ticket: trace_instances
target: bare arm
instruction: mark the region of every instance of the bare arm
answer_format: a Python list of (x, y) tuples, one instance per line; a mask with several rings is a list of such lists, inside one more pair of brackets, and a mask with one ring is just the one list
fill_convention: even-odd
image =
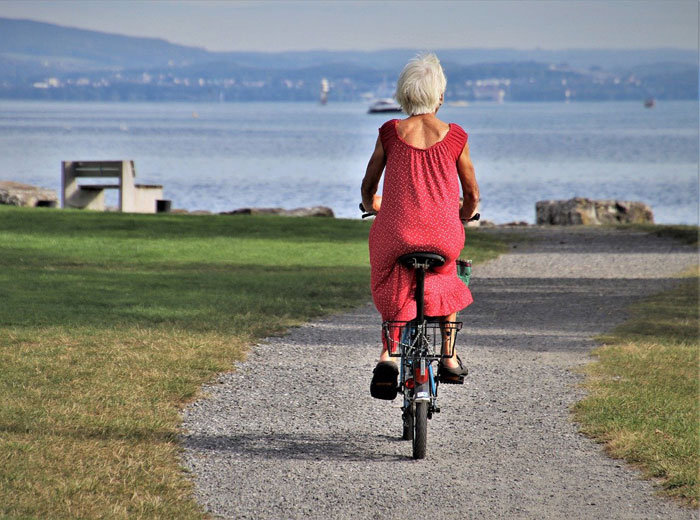
[(379, 136), (376, 142), (375, 148), (370, 159), (362, 182), (361, 189), (362, 202), (367, 211), (376, 211), (380, 208), (375, 207), (375, 195), (377, 191), (380, 180), (386, 164), (386, 156)]
[(479, 200), (479, 190), (475, 175), (474, 167), (469, 155), (469, 148), (467, 143), (464, 148), (457, 162), (457, 167), (464, 199), (462, 207), (460, 209), (460, 219), (464, 220), (468, 220), (475, 214)]

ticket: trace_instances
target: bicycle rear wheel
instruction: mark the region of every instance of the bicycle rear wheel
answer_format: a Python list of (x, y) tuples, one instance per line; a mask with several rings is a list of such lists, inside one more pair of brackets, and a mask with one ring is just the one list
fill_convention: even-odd
[(422, 459), (426, 456), (427, 438), (427, 421), (428, 401), (420, 401), (415, 403), (415, 414), (413, 418), (414, 425), (413, 446), (413, 459)]

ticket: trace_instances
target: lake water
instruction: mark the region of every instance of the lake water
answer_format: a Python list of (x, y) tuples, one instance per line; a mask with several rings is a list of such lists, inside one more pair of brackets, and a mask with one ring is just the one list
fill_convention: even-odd
[[(225, 104), (143, 103), (138, 104), (10, 102), (0, 102), (0, 178), (59, 189), (61, 160), (134, 159), (139, 183), (164, 185), (164, 197), (172, 200), (173, 208), (202, 209), (218, 212), (243, 207), (292, 207), (329, 205), (339, 217), (358, 218), (359, 187), (381, 123), (394, 116), (366, 114), (366, 104), (254, 103)], [(440, 118), (460, 124), (469, 134), (470, 149), (481, 189), (483, 218), (501, 223), (517, 220), (534, 221), (536, 200), (567, 199), (576, 196), (603, 199), (641, 200), (651, 205), (658, 223), (698, 223), (698, 102), (660, 102), (652, 109), (645, 109), (641, 102), (472, 104), (466, 107), (442, 107)], [(108, 201), (116, 206), (116, 193)]]

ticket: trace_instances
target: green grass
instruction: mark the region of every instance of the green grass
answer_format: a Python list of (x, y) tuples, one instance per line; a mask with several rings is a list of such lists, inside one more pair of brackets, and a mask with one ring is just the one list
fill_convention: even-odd
[(656, 236), (674, 239), (687, 245), (698, 246), (698, 240), (700, 236), (700, 229), (698, 226), (684, 225), (665, 225), (643, 224), (636, 224), (632, 225), (620, 225), (615, 227), (623, 230), (628, 229), (632, 229), (647, 232)]
[[(25, 209), (0, 206), (0, 491), (0, 518), (204, 518), (202, 511), (191, 497), (192, 486), (178, 464), (179, 410), (218, 372), (229, 370), (235, 360), (242, 359), (250, 342), (323, 314), (348, 309), (370, 299), (366, 222), (315, 218), (149, 215)], [(470, 230), (466, 255), (478, 262), (498, 255), (506, 248), (490, 236)]]
[(661, 479), (664, 494), (678, 498), (696, 508), (700, 500), (700, 381), (699, 377), (700, 361), (699, 297), (698, 290), (700, 279), (696, 270), (679, 288), (659, 294), (634, 307), (632, 318), (609, 335), (602, 338), (603, 345), (594, 351), (597, 361), (586, 367), (588, 397), (575, 406), (574, 413), (582, 431), (605, 444), (607, 451), (616, 458), (622, 458), (641, 468), (645, 476)]

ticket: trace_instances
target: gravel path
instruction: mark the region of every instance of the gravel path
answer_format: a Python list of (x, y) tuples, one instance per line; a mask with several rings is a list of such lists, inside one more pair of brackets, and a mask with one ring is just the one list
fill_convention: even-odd
[(441, 412), (429, 421), (428, 454), (424, 461), (412, 461), (410, 442), (401, 441), (400, 403), (372, 400), (368, 393), (372, 369), (378, 356), (380, 319), (370, 304), (349, 313), (325, 318), (253, 347), (246, 361), (205, 389), (206, 397), (190, 405), (184, 413), (184, 465), (193, 473), (198, 501), (212, 514), (235, 519), (403, 519), (431, 513), (438, 519), (541, 518), (599, 519), (696, 518), (698, 513), (656, 496), (652, 482), (642, 481), (635, 470), (605, 456), (599, 445), (578, 434), (568, 409), (582, 395), (575, 367), (590, 361), (591, 336), (610, 329), (625, 318), (625, 307), (641, 297), (673, 285), (672, 275), (697, 261), (697, 251), (640, 233), (578, 228), (493, 230), (510, 236), (511, 253), (474, 269), (472, 287), (476, 302), (460, 317), (466, 324), (457, 344), (471, 371), (464, 386), (441, 386)]

